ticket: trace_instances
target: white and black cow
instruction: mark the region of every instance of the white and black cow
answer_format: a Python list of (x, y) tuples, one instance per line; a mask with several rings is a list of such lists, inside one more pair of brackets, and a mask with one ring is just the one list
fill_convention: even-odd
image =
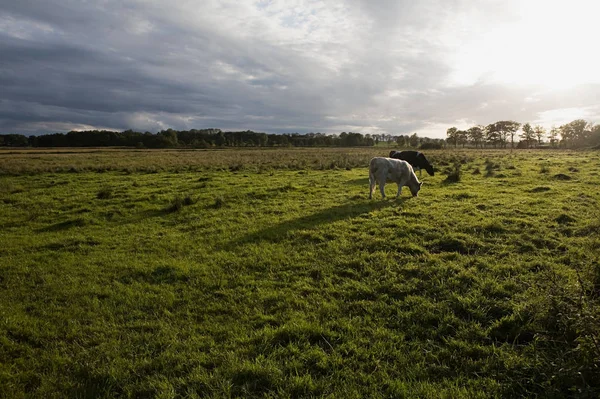
[(433, 167), (430, 163), (426, 158), (424, 154), (418, 151), (407, 150), (403, 151), (396, 151), (392, 150), (389, 155), (390, 158), (392, 158), (404, 160), (411, 164), (414, 170), (419, 170), (419, 174), (421, 174), (421, 170), (425, 169), (430, 176), (434, 176), (434, 171)]
[(395, 182), (398, 186), (398, 191), (396, 197), (401, 195), (402, 186), (408, 186), (413, 196), (417, 196), (422, 184), (417, 178), (411, 165), (405, 161), (392, 158), (379, 157), (371, 158), (369, 169), (369, 175), (370, 187), (369, 198), (371, 199), (377, 182), (382, 196), (385, 199), (385, 192), (384, 188), (387, 181)]

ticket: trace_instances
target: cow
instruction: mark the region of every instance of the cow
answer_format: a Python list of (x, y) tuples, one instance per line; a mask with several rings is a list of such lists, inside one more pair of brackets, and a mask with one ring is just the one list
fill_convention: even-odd
[(399, 197), (403, 186), (408, 186), (413, 196), (416, 197), (423, 183), (418, 180), (411, 165), (405, 161), (392, 158), (376, 157), (371, 159), (369, 167), (369, 178), (370, 186), (369, 199), (371, 199), (377, 182), (382, 196), (385, 200), (385, 187), (386, 181), (391, 181), (397, 183), (398, 189), (396, 197)]
[(409, 150), (403, 151), (396, 151), (392, 150), (389, 155), (390, 158), (394, 158), (404, 160), (410, 163), (414, 170), (419, 170), (419, 174), (421, 177), (421, 169), (425, 169), (430, 176), (434, 176), (434, 171), (433, 167), (430, 163), (426, 158), (424, 154), (418, 151), (413, 151)]

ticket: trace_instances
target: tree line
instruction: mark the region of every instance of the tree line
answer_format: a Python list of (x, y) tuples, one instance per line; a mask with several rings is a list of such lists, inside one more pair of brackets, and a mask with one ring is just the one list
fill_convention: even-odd
[(567, 147), (600, 146), (600, 126), (579, 119), (557, 127), (553, 127), (548, 131), (542, 126), (526, 123), (522, 125), (514, 121), (499, 121), (486, 126), (477, 125), (465, 130), (460, 130), (454, 127), (447, 129), (447, 139), (433, 139), (416, 135), (365, 134), (350, 132), (343, 132), (339, 134), (310, 133), (272, 134), (250, 131), (223, 131), (219, 129), (196, 129), (181, 131), (171, 129), (163, 130), (155, 134), (150, 132), (94, 130), (26, 136), (21, 134), (0, 134), (0, 146), (11, 147), (101, 147), (105, 146), (147, 148), (210, 148), (233, 147), (339, 147), (374, 146), (381, 143), (402, 148), (439, 149), (447, 146), (508, 148), (509, 142), (511, 148), (530, 148), (544, 145)]
[[(514, 121), (497, 121), (486, 126), (477, 125), (463, 131), (451, 126), (447, 131), (447, 143), (455, 147), (468, 145), (477, 148), (491, 147), (498, 148), (506, 148), (510, 142), (510, 148), (526, 148), (539, 147), (546, 143), (553, 147), (566, 147), (570, 148), (600, 145), (600, 126), (582, 119), (578, 119), (557, 127), (553, 126), (549, 131), (539, 125), (533, 126), (529, 123), (521, 124)], [(515, 147), (515, 138), (519, 139)]]
[(183, 131), (168, 129), (155, 134), (148, 132), (141, 133), (130, 130), (121, 132), (102, 130), (75, 131), (34, 136), (27, 136), (19, 134), (8, 134), (0, 135), (0, 146), (19, 147), (101, 147), (105, 146), (147, 148), (206, 148), (239, 147), (337, 147), (372, 146), (382, 143), (404, 147), (418, 147), (442, 148), (445, 144), (445, 139), (431, 139), (424, 137), (420, 137), (416, 134), (395, 136), (387, 134), (365, 134), (350, 132), (343, 132), (339, 134), (310, 133), (304, 134), (295, 133), (289, 134), (270, 134), (251, 131), (223, 131), (219, 129), (195, 129)]
[(66, 133), (58, 133), (35, 136), (26, 136), (18, 134), (10, 134), (0, 135), (0, 146), (25, 147), (101, 147), (105, 146), (151, 148), (202, 148), (225, 147), (256, 147), (295, 146), (299, 147), (322, 146), (375, 146), (375, 139), (369, 135), (350, 132), (343, 132), (338, 135), (329, 135), (321, 133), (295, 134), (271, 134), (249, 131), (237, 131), (225, 132), (220, 129), (196, 129), (181, 131), (166, 129), (155, 134), (148, 132), (143, 133), (130, 130), (120, 132), (103, 130), (73, 131)]

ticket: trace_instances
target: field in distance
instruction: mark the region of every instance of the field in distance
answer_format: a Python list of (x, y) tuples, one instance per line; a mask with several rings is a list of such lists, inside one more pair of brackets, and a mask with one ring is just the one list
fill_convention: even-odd
[(388, 155), (388, 148), (344, 149), (119, 150), (113, 149), (0, 150), (0, 388), (9, 397), (340, 397), (597, 397), (600, 393), (600, 268), (597, 257), (600, 246), (600, 153), (591, 151), (478, 150), (425, 152), (437, 171), (434, 178), (422, 172), (423, 188), (415, 199), (406, 188), (401, 199), (394, 199), (396, 185), (387, 185), (388, 200), (381, 200), (378, 189), (368, 200), (368, 159)]

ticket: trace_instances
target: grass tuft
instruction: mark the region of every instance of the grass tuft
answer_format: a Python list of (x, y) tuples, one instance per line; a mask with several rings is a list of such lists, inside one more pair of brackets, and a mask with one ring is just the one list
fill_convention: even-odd
[(178, 195), (173, 199), (169, 205), (165, 210), (168, 212), (175, 212), (180, 211), (183, 207), (187, 206), (192, 205), (196, 202), (192, 197), (188, 195), (189, 196), (182, 197)]
[(539, 186), (534, 188), (530, 190), (528, 191), (532, 193), (546, 192), (551, 190), (551, 188), (546, 186)]
[(565, 181), (573, 179), (572, 178), (571, 176), (561, 173), (557, 174), (552, 177), (557, 180), (561, 180)]
[(499, 164), (497, 164), (492, 161), (488, 159), (485, 164), (486, 173), (485, 176), (488, 177), (492, 177), (495, 175), (495, 171), (500, 169), (501, 168)]
[(113, 189), (110, 187), (104, 187), (97, 193), (96, 197), (99, 199), (109, 199), (113, 197)]
[(555, 218), (555, 221), (559, 224), (571, 224), (577, 221), (576, 220), (576, 219), (566, 214), (562, 214)]
[(452, 169), (447, 173), (447, 177), (444, 181), (444, 182), (449, 183), (456, 183), (460, 181), (461, 179), (462, 174), (461, 167), (461, 163), (456, 163)]
[(217, 209), (219, 209), (225, 206), (225, 203), (226, 205), (224, 198), (221, 196), (217, 196), (219, 197), (216, 197), (214, 202), (212, 206), (212, 208)]

